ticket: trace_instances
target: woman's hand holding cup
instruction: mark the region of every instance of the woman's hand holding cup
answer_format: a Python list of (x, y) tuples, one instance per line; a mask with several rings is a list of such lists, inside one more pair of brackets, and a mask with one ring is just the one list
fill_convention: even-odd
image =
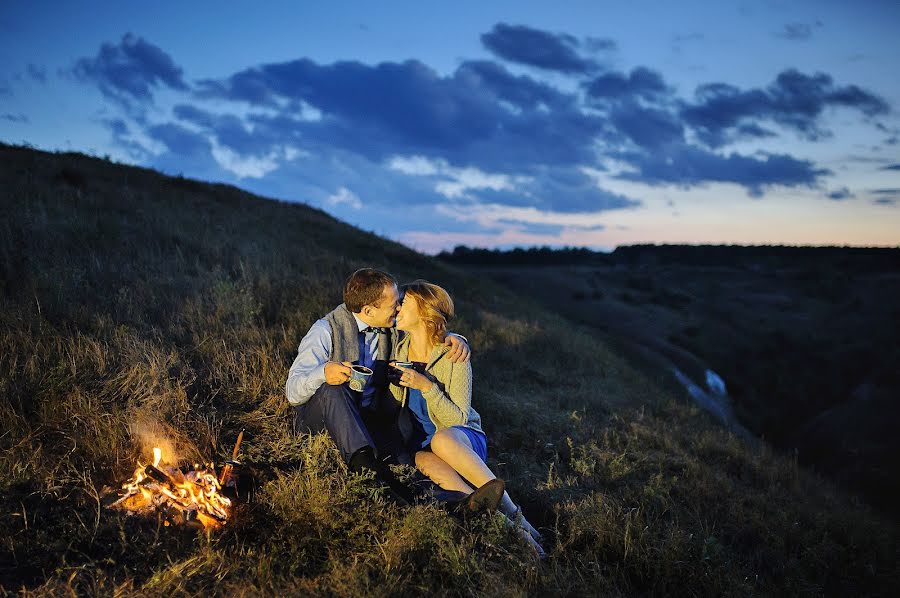
[(418, 390), (424, 393), (432, 388), (433, 383), (429, 378), (410, 367), (401, 367), (391, 362), (391, 367), (400, 372), (399, 379), (397, 383), (399, 386), (406, 387)]

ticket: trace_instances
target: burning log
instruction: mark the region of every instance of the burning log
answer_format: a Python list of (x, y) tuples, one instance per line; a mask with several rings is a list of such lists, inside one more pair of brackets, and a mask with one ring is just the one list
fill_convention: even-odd
[(144, 469), (144, 471), (148, 477), (158, 482), (169, 484), (173, 486), (175, 485), (174, 481), (164, 472), (153, 465), (147, 465)]
[(107, 506), (137, 513), (160, 512), (165, 516), (167, 522), (206, 529), (216, 527), (226, 522), (230, 513), (231, 501), (221, 493), (221, 488), (215, 473), (196, 467), (184, 473), (175, 467), (161, 467), (161, 450), (154, 448), (154, 463), (146, 465), (139, 463), (133, 477), (122, 485), (121, 496)]

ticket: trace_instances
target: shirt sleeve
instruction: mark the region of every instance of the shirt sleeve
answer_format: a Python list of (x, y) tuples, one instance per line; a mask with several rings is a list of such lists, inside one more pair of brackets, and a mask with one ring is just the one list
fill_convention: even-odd
[(329, 361), (332, 350), (331, 330), (328, 322), (323, 318), (314, 323), (301, 342), (298, 348), (298, 353), (289, 371), (285, 387), (287, 399), (291, 405), (298, 406), (306, 403), (325, 381), (325, 364)]

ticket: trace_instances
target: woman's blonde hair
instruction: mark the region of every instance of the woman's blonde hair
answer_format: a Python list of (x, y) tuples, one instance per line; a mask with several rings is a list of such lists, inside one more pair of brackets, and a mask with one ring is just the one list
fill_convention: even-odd
[(439, 286), (422, 280), (418, 280), (402, 285), (401, 292), (404, 296), (407, 294), (415, 298), (419, 307), (419, 316), (424, 322), (431, 341), (435, 344), (440, 344), (444, 342), (447, 332), (447, 322), (454, 317), (454, 307), (453, 302), (446, 290)]

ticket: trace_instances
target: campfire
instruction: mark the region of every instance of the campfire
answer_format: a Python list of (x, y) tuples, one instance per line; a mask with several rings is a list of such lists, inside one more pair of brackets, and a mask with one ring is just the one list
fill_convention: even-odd
[[(117, 499), (107, 506), (137, 514), (160, 513), (164, 518), (164, 525), (177, 524), (199, 529), (211, 529), (223, 525), (228, 519), (233, 502), (222, 494), (222, 487), (231, 483), (232, 466), (237, 463), (234, 458), (226, 463), (218, 478), (212, 468), (205, 469), (196, 464), (186, 471), (165, 462), (161, 448), (153, 448), (153, 463), (145, 465), (139, 462), (132, 478), (123, 483)], [(242, 432), (235, 447), (233, 457), (237, 457)]]

